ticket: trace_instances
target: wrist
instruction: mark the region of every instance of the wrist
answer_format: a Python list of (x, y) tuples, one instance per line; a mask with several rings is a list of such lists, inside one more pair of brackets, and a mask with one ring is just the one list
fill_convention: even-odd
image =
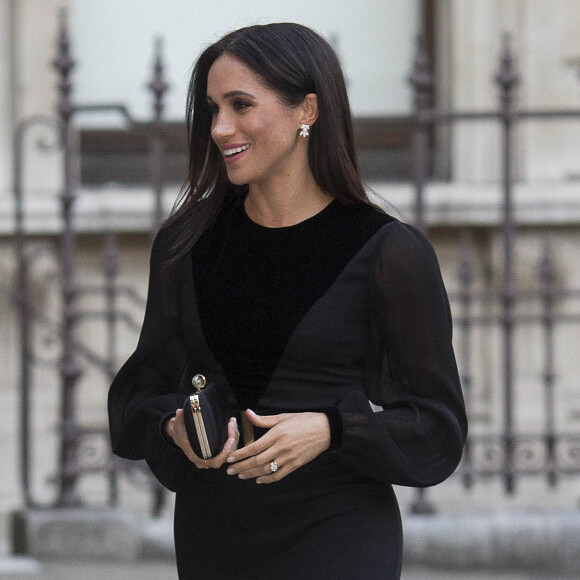
[(170, 438), (172, 440), (174, 440), (173, 434), (174, 430), (175, 417), (171, 417), (166, 420), (164, 424), (164, 428), (166, 436)]
[(175, 425), (175, 412), (171, 412), (164, 415), (161, 419), (159, 425), (159, 431), (162, 437), (166, 442), (168, 444), (175, 447), (178, 447), (175, 442), (173, 436)]
[(326, 415), (323, 411), (318, 412), (313, 413), (319, 425), (318, 431), (321, 444), (323, 446), (323, 450), (328, 450), (331, 443), (331, 437), (330, 424)]
[(342, 446), (343, 434), (343, 429), (342, 418), (339, 411), (336, 407), (331, 407), (320, 410), (327, 417), (329, 428), (329, 443), (328, 450), (334, 450), (339, 448)]

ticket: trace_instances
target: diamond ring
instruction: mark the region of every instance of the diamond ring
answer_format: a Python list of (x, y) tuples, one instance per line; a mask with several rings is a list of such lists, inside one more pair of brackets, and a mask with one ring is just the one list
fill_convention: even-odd
[(278, 466), (275, 460), (274, 460), (270, 462), (270, 469), (272, 473), (276, 472), (278, 470)]

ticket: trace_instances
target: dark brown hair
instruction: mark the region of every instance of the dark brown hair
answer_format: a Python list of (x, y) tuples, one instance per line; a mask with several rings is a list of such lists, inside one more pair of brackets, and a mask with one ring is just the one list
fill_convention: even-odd
[(194, 66), (189, 86), (186, 109), (189, 152), (189, 175), (175, 208), (165, 225), (175, 224), (175, 242), (173, 246), (176, 259), (189, 250), (216, 218), (227, 196), (244, 189), (229, 182), (221, 154), (211, 138), (212, 115), (207, 105), (207, 78), (211, 66), (223, 53), (229, 53), (242, 61), (260, 76), (266, 86), (277, 93), (281, 102), (289, 106), (298, 106), (308, 93), (316, 93), (320, 115), (311, 130), (308, 153), (310, 168), (319, 187), (343, 204), (358, 203), (371, 204), (361, 180), (355, 151), (350, 107), (343, 75), (337, 56), (329, 43), (314, 31), (304, 26), (291, 23), (275, 23), (266, 25), (255, 25), (233, 31), (203, 51)]

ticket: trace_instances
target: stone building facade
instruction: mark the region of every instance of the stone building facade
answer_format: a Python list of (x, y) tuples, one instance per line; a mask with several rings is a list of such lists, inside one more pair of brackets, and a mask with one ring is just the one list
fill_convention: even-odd
[[(502, 33), (510, 32), (521, 78), (517, 106), (526, 109), (580, 109), (580, 40), (574, 24), (580, 21), (580, 4), (574, 0), (437, 0), (419, 3), (430, 15), (436, 76), (436, 106), (451, 110), (482, 110), (498, 108), (498, 91), (493, 79), (498, 70)], [(0, 36), (4, 45), (0, 58), (0, 322), (0, 371), (2, 387), (0, 414), (0, 452), (3, 468), (0, 483), (0, 513), (21, 505), (18, 465), (19, 446), (18, 327), (13, 298), (16, 270), (12, 239), (14, 229), (12, 189), (14, 177), (12, 132), (19, 121), (35, 114), (53, 114), (56, 100), (56, 76), (48, 65), (54, 53), (58, 8), (67, 4), (74, 20), (74, 0), (0, 0)], [(473, 287), (483, 290), (502, 286), (502, 246), (501, 137), (498, 122), (482, 121), (440, 126), (434, 132), (433, 177), (425, 188), (426, 224), (439, 256), (450, 294), (460, 291), (459, 273), (467, 231), (472, 249)], [(556, 289), (580, 290), (580, 155), (580, 118), (572, 120), (520, 122), (515, 137), (515, 281), (518, 291), (538, 289), (544, 238), (551, 236)], [(153, 196), (148, 186), (108, 184), (94, 188), (81, 184), (75, 208), (75, 226), (78, 231), (77, 281), (85, 288), (102, 285), (104, 233), (117, 232), (120, 252), (119, 284), (133, 289), (143, 300), (146, 288)], [(23, 142), (25, 208), (34, 305), (57, 321), (60, 314), (59, 257), (61, 154), (50, 145), (55, 136), (45, 129), (33, 130)], [(34, 340), (38, 358), (33, 377), (33, 495), (48, 502), (55, 494), (48, 480), (56, 469), (60, 347), (52, 332), (38, 324)], [(472, 491), (463, 493), (460, 475), (430, 494), (444, 509), (507, 506), (572, 506), (579, 500), (580, 484), (564, 476), (556, 491), (549, 491), (544, 477), (523, 478), (514, 497), (504, 495), (499, 477), (477, 481)], [(469, 399), (473, 433), (501, 432), (503, 409), (501, 381), (501, 328), (493, 326), (474, 332), (472, 346), (473, 383)], [(514, 389), (518, 431), (542, 431), (544, 419), (544, 348), (540, 323), (517, 326)], [(556, 415), (560, 430), (580, 433), (580, 326), (578, 322), (556, 324)], [(78, 414), (83, 425), (104, 425), (107, 376), (81, 357), (84, 373), (78, 387)], [(372, 176), (370, 186), (401, 218), (413, 221), (413, 184), (408, 180), (389, 181)], [(98, 353), (105, 354), (105, 327), (101, 320), (87, 318), (78, 324), (78, 332)], [(106, 481), (102, 476), (90, 475), (81, 480), (81, 491), (94, 502), (106, 502)], [(120, 324), (118, 363), (131, 352), (137, 336), (131, 326)], [(102, 310), (103, 295), (87, 292), (78, 300), (82, 312)], [(119, 298), (122, 310), (138, 322), (142, 314), (142, 303), (127, 296)], [(557, 303), (558, 313), (579, 316), (579, 293)], [(134, 493), (134, 484), (123, 483), (123, 498), (142, 510), (146, 504), (144, 494)], [(172, 183), (165, 192), (164, 205), (168, 211), (179, 187)], [(87, 447), (87, 462), (105, 453), (100, 443)], [(536, 302), (522, 305), (519, 313), (532, 315), (539, 307)], [(406, 503), (412, 501), (412, 492), (399, 490)], [(460, 313), (459, 301), (453, 302), (454, 311)], [(38, 149), (39, 139), (47, 145)]]

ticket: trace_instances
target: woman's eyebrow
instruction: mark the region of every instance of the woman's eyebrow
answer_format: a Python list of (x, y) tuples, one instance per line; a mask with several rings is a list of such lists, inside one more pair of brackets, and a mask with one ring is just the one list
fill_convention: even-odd
[(255, 96), (251, 94), (244, 91), (238, 90), (234, 90), (236, 91), (231, 91), (223, 95), (223, 98), (230, 98), (238, 96), (243, 96), (255, 99)]
[[(233, 90), (235, 91), (230, 91), (226, 93), (221, 96), (225, 99), (228, 99), (233, 97), (244, 96), (253, 99), (257, 98), (253, 95), (244, 91), (238, 90)], [(210, 95), (206, 95), (207, 100), (213, 102), (213, 100), (211, 96)]]

